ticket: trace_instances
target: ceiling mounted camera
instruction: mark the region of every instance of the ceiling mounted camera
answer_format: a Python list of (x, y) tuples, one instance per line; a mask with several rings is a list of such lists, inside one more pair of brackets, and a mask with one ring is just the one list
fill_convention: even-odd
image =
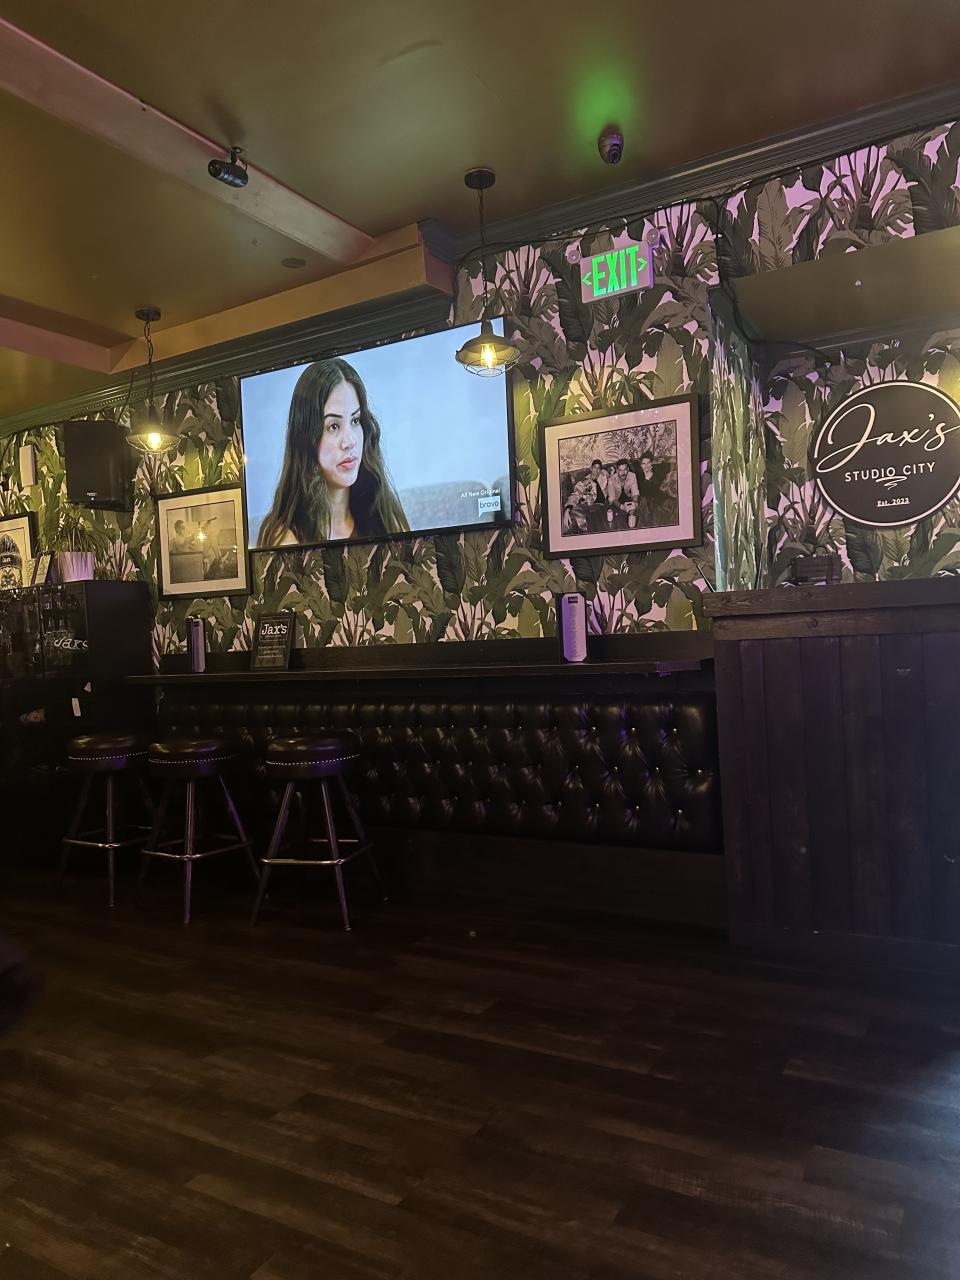
[(238, 147), (231, 147), (229, 161), (218, 159), (211, 160), (208, 165), (208, 171), (211, 177), (227, 185), (238, 188), (246, 187), (248, 180), (247, 164), (244, 158), (244, 148)]
[(622, 158), (624, 147), (624, 137), (620, 127), (610, 124), (603, 129), (598, 139), (598, 149), (601, 157), (605, 163), (612, 165), (618, 164)]

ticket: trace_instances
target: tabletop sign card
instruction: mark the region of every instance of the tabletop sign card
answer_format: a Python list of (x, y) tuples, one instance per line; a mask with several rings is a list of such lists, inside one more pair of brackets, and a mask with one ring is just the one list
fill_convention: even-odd
[(252, 670), (288, 669), (293, 644), (295, 620), (293, 612), (259, 616), (257, 621), (253, 649)]

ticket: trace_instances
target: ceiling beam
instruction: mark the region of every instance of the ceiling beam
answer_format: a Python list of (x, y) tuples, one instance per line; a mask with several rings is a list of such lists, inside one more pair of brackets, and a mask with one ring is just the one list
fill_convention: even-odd
[[(360, 304), (426, 289), (449, 297), (453, 288), (453, 267), (434, 258), (423, 243), (415, 223), (381, 238), (389, 250), (381, 257), (365, 258), (339, 273), (200, 318), (152, 332), (157, 362), (175, 360), (212, 347), (218, 347)], [(115, 345), (109, 352), (111, 373), (120, 374), (144, 364), (145, 355), (142, 339), (134, 339)]]
[[(376, 243), (383, 257), (368, 256), (340, 273), (200, 319), (154, 331), (156, 390), (161, 394), (184, 386), (351, 351), (422, 328), (441, 328), (448, 318), (453, 284), (453, 268), (433, 255), (414, 224), (380, 237)], [(99, 386), (61, 402), (31, 408), (0, 419), (0, 439), (14, 432), (114, 408), (133, 396), (134, 404), (141, 400), (146, 387), (142, 375), (131, 382), (132, 373), (144, 365), (146, 354), (142, 337), (107, 346), (89, 345), (102, 356), (106, 373)], [(52, 342), (62, 336), (51, 331), (48, 335)]]
[(17, 351), (33, 356), (101, 373), (110, 373), (114, 366), (114, 358), (109, 347), (20, 321), (0, 316), (0, 348)]
[(230, 158), (228, 150), (77, 63), (7, 21), (0, 18), (0, 88), (47, 113), (202, 191), (209, 196), (334, 262), (346, 264), (361, 256), (371, 243), (370, 236), (250, 165), (248, 186), (237, 190), (211, 178), (206, 167), (213, 158)]

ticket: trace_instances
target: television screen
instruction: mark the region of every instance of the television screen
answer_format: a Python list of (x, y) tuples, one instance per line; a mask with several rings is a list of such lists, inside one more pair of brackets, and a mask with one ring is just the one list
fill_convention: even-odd
[[(508, 523), (512, 520), (511, 441), (507, 379), (471, 376), (454, 358), (466, 335), (460, 327), (359, 352), (242, 378), (241, 397), (250, 547), (307, 546), (343, 539), (365, 540), (421, 532)], [(502, 320), (493, 326), (502, 335)]]

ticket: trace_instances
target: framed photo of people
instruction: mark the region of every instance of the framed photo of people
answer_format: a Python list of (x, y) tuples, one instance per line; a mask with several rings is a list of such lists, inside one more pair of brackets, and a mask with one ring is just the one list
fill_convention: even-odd
[(158, 537), (158, 571), (161, 597), (168, 598), (245, 594), (249, 591), (248, 560), (246, 553), (246, 512), (242, 486), (235, 485), (155, 496)]
[(696, 396), (685, 396), (540, 423), (541, 469), (544, 551), (548, 557), (591, 555), (695, 545), (701, 541), (701, 517), (699, 437)]

